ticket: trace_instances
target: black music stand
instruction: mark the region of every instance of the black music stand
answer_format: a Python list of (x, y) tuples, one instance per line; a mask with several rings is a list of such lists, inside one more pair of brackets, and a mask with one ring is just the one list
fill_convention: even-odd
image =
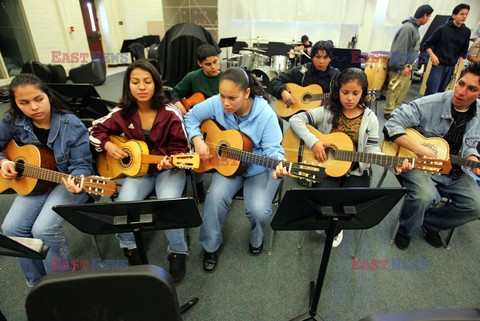
[[(233, 47), (236, 41), (237, 37), (231, 37), (229, 38), (222, 38), (219, 40), (218, 47), (220, 48), (224, 48)], [(227, 55), (226, 59), (228, 62), (229, 57), (229, 53), (227, 48), (226, 51)]]
[(0, 255), (19, 257), (44, 260), (49, 250), (49, 246), (45, 245), (42, 240), (38, 239), (18, 237), (10, 237), (3, 235), (5, 234), (0, 233)]
[(148, 264), (148, 261), (142, 235), (142, 231), (148, 231), (172, 229), (197, 227), (201, 225), (202, 221), (195, 199), (191, 197), (183, 197), (170, 199), (137, 201), (115, 202), (72, 205), (62, 205), (54, 206), (53, 210), (82, 232), (89, 234), (96, 235), (133, 232), (139, 254), (143, 264)]
[(287, 191), (271, 223), (272, 230), (326, 230), (327, 235), (316, 284), (310, 302), (309, 312), (296, 317), (291, 321), (322, 320), (317, 314), (318, 305), (327, 269), (329, 259), (336, 230), (368, 229), (380, 223), (387, 214), (393, 208), (406, 192), (406, 188), (295, 188)]

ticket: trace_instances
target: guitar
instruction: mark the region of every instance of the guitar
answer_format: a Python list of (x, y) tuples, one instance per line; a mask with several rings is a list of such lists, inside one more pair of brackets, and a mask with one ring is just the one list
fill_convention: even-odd
[(225, 176), (241, 175), (248, 169), (247, 164), (254, 164), (273, 169), (281, 162), (287, 170), (290, 176), (304, 178), (313, 182), (317, 182), (321, 181), (321, 167), (304, 163), (298, 163), (279, 160), (266, 156), (252, 153), (252, 142), (246, 135), (235, 129), (225, 130), (213, 120), (209, 119), (202, 122), (200, 129), (206, 143), (209, 148), (212, 158), (208, 160), (202, 160), (199, 167), (193, 171), (200, 173), (215, 170)]
[[(17, 179), (10, 180), (0, 177), (0, 193), (8, 189), (12, 189), (19, 194), (25, 195), (30, 194), (38, 194), (46, 191), (51, 187), (52, 183), (62, 183), (62, 178), (67, 179), (69, 174), (62, 173), (55, 171), (56, 167), (53, 154), (49, 149), (32, 145), (18, 146), (14, 140), (11, 140), (3, 151), (7, 158), (15, 163), (15, 168), (18, 173)], [(117, 184), (113, 181), (104, 177), (94, 176), (83, 177), (73, 176), (77, 184), (87, 193), (105, 196), (111, 196), (116, 192)]]
[[(449, 160), (453, 164), (464, 166), (472, 168), (480, 168), (480, 162), (466, 159), (459, 156), (453, 155), (449, 155), (449, 147), (448, 143), (442, 138), (437, 137), (429, 138), (425, 137), (413, 128), (406, 128), (406, 134), (417, 142), (423, 145), (432, 149), (437, 155), (440, 159), (445, 160)], [(382, 149), (385, 149), (384, 152), (392, 155), (397, 154), (410, 156), (415, 154), (409, 150), (399, 146), (393, 142), (389, 141), (390, 142), (384, 142)]]
[(200, 158), (198, 154), (179, 154), (172, 156), (150, 155), (148, 147), (145, 142), (137, 140), (130, 140), (122, 136), (111, 135), (110, 138), (110, 142), (120, 147), (128, 156), (120, 160), (109, 157), (106, 151), (98, 154), (97, 159), (97, 171), (103, 176), (114, 178), (121, 176), (139, 177), (144, 175), (148, 172), (149, 164), (159, 164), (163, 158), (168, 158), (173, 165), (179, 168), (190, 169), (199, 167), (200, 162)]
[(309, 110), (318, 107), (322, 105), (322, 101), (330, 97), (330, 93), (323, 93), (323, 89), (320, 85), (314, 84), (304, 87), (298, 85), (294, 83), (286, 83), (286, 90), (292, 95), (296, 102), (296, 103), (292, 105), (288, 105), (284, 103), (282, 99), (277, 99), (275, 102), (275, 111), (280, 117), (287, 118), (299, 112)]
[(314, 158), (312, 150), (302, 142), (290, 127), (284, 135), (282, 145), (285, 151), (285, 157), (290, 160), (291, 159), (305, 160), (310, 163), (316, 163), (325, 168), (325, 172), (328, 176), (335, 177), (340, 177), (346, 174), (351, 168), (352, 162), (357, 162), (374, 164), (386, 167), (393, 167), (401, 164), (406, 158), (412, 164), (413, 168), (431, 173), (440, 174), (447, 174), (451, 169), (450, 162), (441, 160), (412, 157), (400, 157), (361, 152), (355, 152), (353, 142), (347, 134), (339, 132), (324, 134), (320, 132), (311, 126), (307, 125), (308, 130), (323, 142), (331, 143), (331, 146), (325, 148), (326, 153), (328, 158), (326, 162), (320, 163)]
[(187, 112), (188, 112), (190, 108), (191, 108), (195, 105), (205, 100), (206, 99), (203, 93), (199, 92), (196, 92), (188, 98), (181, 98), (180, 101), (185, 108)]

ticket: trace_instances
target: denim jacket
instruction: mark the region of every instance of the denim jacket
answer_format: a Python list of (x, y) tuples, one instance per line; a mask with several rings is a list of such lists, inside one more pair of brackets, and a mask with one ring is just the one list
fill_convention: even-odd
[[(453, 119), (451, 113), (452, 102), (454, 91), (448, 91), (427, 96), (415, 100), (408, 104), (404, 104), (397, 109), (391, 114), (391, 118), (385, 123), (385, 129), (390, 137), (400, 134), (405, 133), (405, 128), (414, 128), (426, 137), (444, 137), (453, 123)], [(458, 156), (465, 158), (473, 154), (480, 158), (480, 156), (477, 150), (477, 145), (480, 140), (480, 127), (479, 122), (480, 118), (480, 100), (477, 98), (475, 106), (475, 115), (466, 126), (462, 145)], [(475, 176), (468, 167), (462, 166), (462, 170), (470, 175)]]
[[(51, 120), (51, 126), (48, 138), (47, 145), (53, 152), (56, 163), (57, 170), (63, 173), (71, 174), (76, 176), (83, 175), (87, 176), (92, 174), (92, 156), (89, 147), (89, 137), (87, 129), (79, 119), (73, 114), (61, 114), (55, 113), (52, 109)], [(3, 150), (12, 138), (20, 145), (32, 144), (38, 146), (42, 145), (33, 131), (33, 126), (30, 118), (24, 117), (17, 117), (13, 122), (8, 123), (12, 117), (10, 113), (5, 114), (4, 121), (0, 121), (0, 159), (6, 159)]]

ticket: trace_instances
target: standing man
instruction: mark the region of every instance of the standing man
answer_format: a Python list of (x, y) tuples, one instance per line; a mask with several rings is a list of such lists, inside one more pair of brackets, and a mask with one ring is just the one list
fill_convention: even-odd
[[(174, 87), (171, 96), (171, 100), (180, 111), (184, 114), (186, 114), (187, 110), (180, 101), (180, 98), (187, 98), (195, 93), (200, 92), (207, 98), (217, 95), (219, 92), (219, 82), (221, 74), (219, 67), (219, 51), (212, 45), (208, 44), (204, 44), (197, 48), (196, 56), (198, 65), (202, 68), (190, 72)], [(194, 175), (199, 203), (205, 202), (206, 194), (203, 184), (203, 174), (194, 173)]]
[[(419, 27), (426, 24), (430, 19), (433, 9), (430, 5), (423, 5), (418, 7), (413, 17), (408, 18), (402, 22), (402, 26), (395, 35), (391, 49), (391, 54), (388, 67), (389, 69), (389, 77), (390, 81), (388, 87), (386, 95), (386, 103), (384, 111), (384, 115), (385, 119), (389, 119), (390, 115), (395, 108), (399, 107), (405, 98), (411, 83), (411, 76), (412, 66), (418, 57), (420, 40)], [(392, 79), (399, 82), (393, 87)]]
[(446, 24), (436, 29), (429, 39), (425, 40), (424, 47), (432, 62), (432, 68), (428, 77), (425, 95), (428, 95), (439, 92), (443, 92), (448, 84), (457, 62), (463, 63), (463, 60), (467, 54), (470, 36), (470, 29), (464, 26), (471, 6), (462, 3), (456, 6), (452, 12), (452, 17), (448, 20)]
[(218, 89), (221, 72), (219, 68), (219, 51), (212, 45), (208, 44), (204, 44), (197, 48), (196, 56), (198, 65), (202, 68), (190, 72), (174, 87), (171, 96), (172, 102), (185, 114), (186, 110), (180, 101), (180, 98), (187, 98), (197, 92), (200, 92), (204, 94), (206, 99), (219, 93), (219, 89)]
[[(392, 140), (397, 144), (422, 156), (437, 158), (434, 150), (429, 147), (436, 148), (433, 142), (428, 146), (422, 145), (405, 134), (405, 129), (410, 127), (419, 131), (424, 137), (441, 137), (449, 143), (450, 155), (455, 155), (467, 160), (478, 162), (480, 157), (477, 147), (480, 140), (480, 70), (480, 63), (472, 63), (464, 69), (453, 90), (416, 99), (409, 104), (404, 104), (392, 113), (392, 117), (385, 123), (384, 132), (386, 140)], [(475, 175), (480, 175), (480, 168), (472, 168), (453, 164), (451, 172), (447, 175), (438, 175), (430, 174), (417, 170), (412, 170), (399, 175), (403, 186), (407, 188), (407, 194), (404, 206), (400, 217), (400, 225), (394, 240), (397, 247), (403, 250), (408, 248), (412, 234), (422, 227), (425, 239), (429, 244), (437, 248), (444, 245), (438, 231), (457, 227), (474, 220), (480, 218), (480, 207), (479, 188), (474, 179)], [(442, 197), (450, 198), (451, 202), (441, 207), (435, 207), (440, 201)]]
[(305, 64), (293, 68), (281, 74), (271, 81), (270, 93), (278, 99), (282, 99), (287, 105), (295, 104), (295, 101), (291, 94), (286, 90), (286, 83), (293, 83), (304, 87), (313, 84), (317, 84), (321, 86), (324, 93), (329, 93), (332, 80), (338, 76), (339, 70), (331, 66), (330, 65), (333, 55), (334, 46), (332, 40), (326, 41), (319, 41), (312, 47), (312, 61)]

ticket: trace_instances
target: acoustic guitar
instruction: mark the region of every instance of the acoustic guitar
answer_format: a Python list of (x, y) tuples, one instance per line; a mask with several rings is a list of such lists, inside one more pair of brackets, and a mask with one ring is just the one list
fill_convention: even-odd
[(241, 175), (248, 169), (247, 164), (253, 164), (274, 169), (281, 161), (291, 177), (300, 177), (313, 182), (317, 182), (321, 181), (322, 175), (320, 175), (322, 170), (319, 166), (303, 163), (299, 163), (279, 160), (268, 156), (252, 153), (252, 141), (244, 134), (237, 130), (232, 129), (224, 130), (219, 124), (209, 118), (202, 123), (200, 129), (206, 143), (212, 156), (210, 160), (202, 160), (199, 167), (193, 171), (201, 173), (215, 170), (225, 176)]
[(188, 98), (181, 98), (180, 101), (185, 108), (187, 112), (188, 112), (190, 108), (203, 101), (206, 99), (203, 93), (199, 92), (196, 92)]
[[(19, 194), (25, 195), (42, 193), (46, 191), (51, 187), (52, 183), (62, 183), (62, 178), (67, 179), (70, 174), (67, 174), (55, 171), (56, 168), (55, 161), (52, 151), (44, 147), (40, 147), (32, 145), (19, 146), (14, 140), (11, 140), (3, 151), (7, 158), (15, 163), (15, 168), (18, 173), (17, 179), (11, 180), (0, 177), (0, 193), (8, 189), (12, 189)], [(95, 176), (82, 177), (78, 176), (73, 176), (77, 184), (87, 193), (105, 196), (111, 196), (116, 192), (117, 184), (112, 180), (103, 177)]]
[[(449, 147), (448, 142), (441, 138), (437, 137), (427, 138), (425, 137), (413, 128), (406, 128), (406, 134), (411, 138), (424, 146), (431, 148), (437, 155), (440, 159), (445, 160), (449, 160), (451, 164), (455, 164), (472, 168), (480, 168), (480, 162), (466, 159), (456, 155), (449, 155)], [(414, 155), (414, 153), (409, 150), (399, 146), (393, 142), (389, 141), (390, 142), (384, 142), (382, 148), (384, 148), (384, 152), (393, 155)]]
[(320, 85), (314, 84), (304, 87), (298, 85), (294, 83), (286, 83), (286, 89), (292, 96), (297, 103), (290, 105), (285, 104), (282, 99), (277, 99), (275, 102), (275, 111), (280, 117), (287, 118), (299, 112), (309, 110), (318, 107), (322, 105), (322, 101), (330, 97), (330, 93), (323, 93), (323, 89)]
[(128, 156), (120, 160), (109, 157), (106, 151), (97, 154), (97, 171), (103, 176), (114, 178), (121, 176), (137, 177), (144, 176), (148, 172), (149, 164), (159, 164), (164, 158), (168, 158), (170, 162), (176, 167), (186, 169), (198, 168), (200, 162), (200, 158), (198, 154), (179, 154), (172, 156), (150, 155), (148, 147), (145, 142), (137, 140), (130, 140), (122, 136), (111, 135), (109, 141), (120, 147)]
[(299, 161), (306, 161), (310, 163), (315, 163), (325, 168), (325, 173), (331, 177), (340, 177), (346, 174), (350, 169), (353, 162), (357, 162), (374, 164), (386, 167), (393, 167), (401, 164), (406, 159), (411, 163), (413, 168), (430, 173), (441, 174), (447, 174), (451, 169), (450, 162), (441, 160), (413, 157), (404, 157), (392, 156), (354, 151), (354, 146), (352, 140), (347, 134), (339, 132), (324, 134), (320, 132), (311, 126), (307, 125), (308, 130), (323, 142), (331, 143), (331, 146), (325, 148), (327, 156), (327, 161), (323, 162), (319, 162), (314, 158), (312, 150), (297, 136), (291, 128), (287, 130), (284, 136), (282, 144), (285, 151), (285, 156), (288, 160), (295, 159)]

